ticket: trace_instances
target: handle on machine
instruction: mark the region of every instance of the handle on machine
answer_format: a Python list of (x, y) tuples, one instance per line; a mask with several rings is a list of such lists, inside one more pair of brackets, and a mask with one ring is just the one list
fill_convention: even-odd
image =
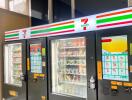
[(36, 83), (38, 80), (37, 78), (34, 78), (33, 81), (34, 82)]
[(26, 75), (22, 74), (20, 76), (20, 80), (22, 81), (26, 81)]
[(89, 88), (91, 89), (95, 89), (96, 87), (96, 81), (94, 76), (91, 76), (89, 82)]

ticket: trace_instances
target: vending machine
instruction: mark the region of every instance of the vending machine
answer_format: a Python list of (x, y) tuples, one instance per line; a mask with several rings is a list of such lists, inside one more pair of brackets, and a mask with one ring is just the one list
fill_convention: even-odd
[(16, 41), (11, 41), (5, 42), (4, 47), (4, 75), (3, 92), (3, 99), (6, 100), (27, 100), (27, 84), (26, 79), (27, 81), (26, 74), (26, 41), (24, 40), (14, 40)]
[(48, 51), (49, 53), (48, 58), (49, 56), (48, 62), (49, 60), (48, 68), (49, 78), (48, 76), (49, 82), (49, 100), (96, 100), (96, 79), (95, 60), (95, 36), (94, 32), (87, 32), (89, 33), (84, 32), (84, 33), (73, 34), (57, 36), (52, 36), (48, 37), (48, 44), (49, 46)]
[(28, 51), (27, 56), (28, 54), (27, 62), (28, 78), (28, 100), (48, 100), (47, 93), (48, 90), (47, 85), (47, 53), (46, 48), (47, 50), (46, 38), (38, 38), (36, 39), (32, 39), (28, 40), (27, 49)]
[(102, 30), (97, 32), (97, 47), (96, 51), (97, 57), (97, 63), (98, 71), (97, 69), (98, 75), (98, 100), (131, 100), (132, 98), (132, 58), (132, 28), (130, 25), (129, 27), (125, 27), (109, 29)]

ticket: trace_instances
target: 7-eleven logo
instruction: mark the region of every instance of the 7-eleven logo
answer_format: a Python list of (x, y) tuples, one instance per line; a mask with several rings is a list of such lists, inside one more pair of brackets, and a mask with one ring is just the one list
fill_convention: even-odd
[(26, 29), (22, 29), (21, 31), (20, 29), (19, 35), (19, 39), (26, 39), (27, 38), (28, 30)]
[(31, 37), (31, 32), (30, 28), (25, 28), (27, 29), (21, 29), (19, 32), (19, 39), (27, 39)]
[(27, 30), (22, 30), (23, 34), (23, 38), (27, 38), (26, 37)]
[(88, 22), (88, 18), (82, 18), (81, 21), (82, 25), (80, 26), (84, 29), (82, 30), (87, 30), (88, 26), (89, 26)]

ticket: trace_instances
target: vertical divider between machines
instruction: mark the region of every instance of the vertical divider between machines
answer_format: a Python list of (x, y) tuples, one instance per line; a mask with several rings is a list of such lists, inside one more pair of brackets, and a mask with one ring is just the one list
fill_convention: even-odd
[(49, 49), (48, 45), (49, 47), (48, 42), (48, 37), (46, 37), (46, 68), (47, 66), (46, 71), (47, 84), (47, 99), (45, 100), (49, 100), (49, 86), (48, 82), (49, 84), (48, 79), (49, 81), (48, 77), (49, 71), (48, 73), (49, 67), (49, 63), (48, 65), (49, 60), (47, 59), (49, 59), (48, 52), (49, 54), (48, 50), (49, 52), (48, 47)]
[(98, 58), (97, 54), (98, 52), (97, 53), (98, 49), (97, 51), (98, 45), (97, 40), (98, 42), (98, 36), (97, 38), (98, 31), (95, 31), (95, 58), (96, 70), (96, 96), (97, 98), (96, 99), (98, 100)]
[(27, 100), (28, 100), (28, 78), (29, 80), (28, 75), (28, 70), (29, 68), (28, 67), (30, 66), (29, 55), (29, 48), (28, 50), (29, 45), (29, 41), (27, 39), (26, 42), (26, 72), (27, 76), (26, 74), (27, 80), (27, 87), (26, 92), (27, 90)]

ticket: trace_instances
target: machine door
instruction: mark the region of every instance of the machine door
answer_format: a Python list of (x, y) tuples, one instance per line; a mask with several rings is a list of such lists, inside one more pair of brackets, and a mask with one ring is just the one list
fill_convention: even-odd
[(47, 74), (46, 57), (46, 38), (41, 38), (39, 39), (32, 39), (28, 41), (28, 47), (27, 45), (28, 53), (27, 63), (28, 73), (28, 100), (47, 100)]
[(49, 100), (96, 100), (95, 78), (96, 73), (95, 68), (95, 40), (94, 33), (79, 33), (81, 34), (67, 35), (63, 36), (49, 37), (49, 42), (48, 44), (50, 45), (49, 52), (49, 85), (50, 91), (49, 96)]
[(6, 42), (4, 46), (4, 75), (3, 92), (4, 90), (3, 96), (4, 100), (26, 100), (26, 92), (27, 94), (26, 87), (27, 83), (26, 82), (26, 59), (25, 61), (26, 57), (26, 42), (24, 41), (16, 41), (14, 42)]
[(132, 100), (132, 33), (132, 29), (129, 27), (122, 27), (124, 28), (120, 28), (114, 29), (101, 31), (97, 33), (97, 58), (98, 76), (98, 100)]

